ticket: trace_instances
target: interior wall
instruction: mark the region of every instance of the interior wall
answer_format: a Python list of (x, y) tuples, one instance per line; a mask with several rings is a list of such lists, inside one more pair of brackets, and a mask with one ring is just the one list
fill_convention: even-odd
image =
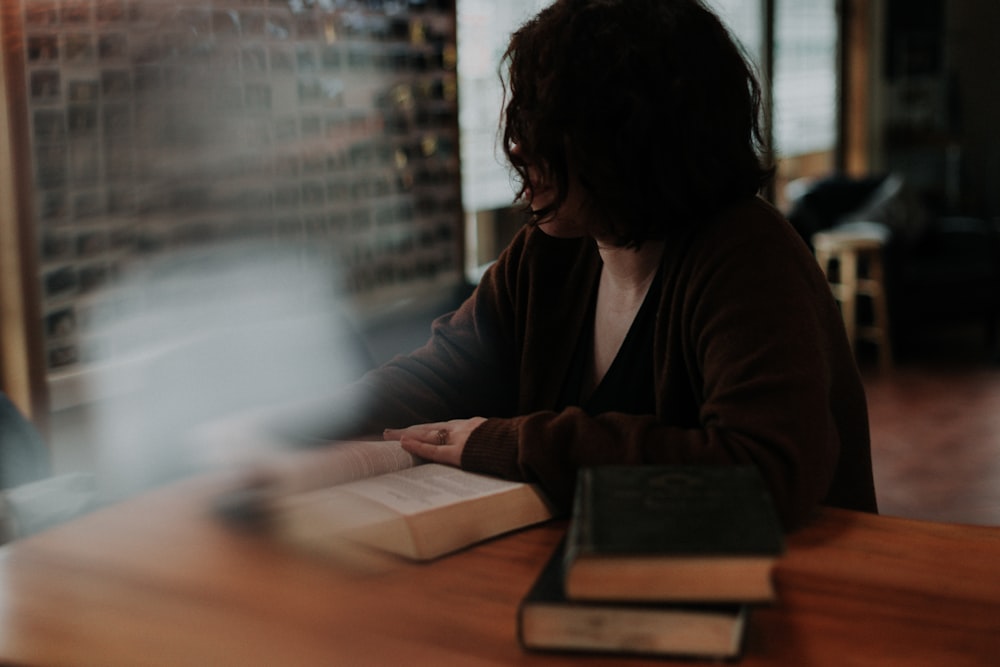
[(949, 0), (946, 4), (946, 39), (951, 67), (956, 76), (958, 109), (958, 128), (963, 149), (962, 160), (962, 176), (968, 197), (967, 205), (991, 217), (1000, 217), (1000, 130), (997, 126), (997, 120), (1000, 116), (1000, 78), (996, 75), (1000, 64), (1000, 50), (996, 38), (996, 29), (1000, 22), (1000, 3), (977, 0)]
[(975, 0), (878, 0), (871, 8), (873, 43), (871, 69), (871, 172), (898, 171), (908, 178), (929, 200), (954, 213), (997, 218), (1000, 214), (1000, 136), (994, 119), (1000, 116), (1000, 80), (996, 75), (1000, 57), (994, 34), (996, 25), (1000, 24), (1000, 3)]

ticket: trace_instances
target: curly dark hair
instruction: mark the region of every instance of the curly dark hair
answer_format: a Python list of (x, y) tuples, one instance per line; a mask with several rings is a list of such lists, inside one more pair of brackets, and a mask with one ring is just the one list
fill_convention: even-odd
[(763, 137), (760, 123), (761, 89), (751, 65), (720, 20), (698, 0), (558, 0), (514, 32), (500, 67), (507, 73), (502, 131), (503, 150), (521, 180), (517, 199), (531, 199), (530, 165), (556, 190), (555, 204), (533, 213), (534, 222), (542, 222), (566, 200), (572, 165), (601, 224), (600, 231), (625, 246), (636, 246), (648, 239), (662, 238), (671, 227), (695, 223), (738, 199), (755, 195), (770, 179), (774, 170), (762, 162)]

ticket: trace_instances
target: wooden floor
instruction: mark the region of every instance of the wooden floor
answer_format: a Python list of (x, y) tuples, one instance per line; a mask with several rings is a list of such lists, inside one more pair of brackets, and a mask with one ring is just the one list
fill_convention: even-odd
[(954, 522), (1000, 525), (1000, 364), (973, 341), (967, 344), (960, 340), (942, 341), (932, 353), (919, 354), (897, 363), (890, 373), (879, 373), (873, 365), (862, 364), (868, 398), (875, 479), (881, 514)]

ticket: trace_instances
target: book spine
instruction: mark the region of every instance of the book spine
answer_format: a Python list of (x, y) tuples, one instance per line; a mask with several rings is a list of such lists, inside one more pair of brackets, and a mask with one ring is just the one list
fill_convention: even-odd
[(590, 469), (585, 468), (579, 470), (577, 478), (574, 501), (572, 509), (570, 523), (567, 533), (563, 558), (564, 566), (564, 572), (568, 572), (570, 566), (577, 557), (590, 543), (592, 538), (590, 522), (593, 516), (592, 499), (592, 475)]

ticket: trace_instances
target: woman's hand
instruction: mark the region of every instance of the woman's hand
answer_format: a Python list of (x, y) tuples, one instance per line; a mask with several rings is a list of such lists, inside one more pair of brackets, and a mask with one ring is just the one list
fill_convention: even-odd
[(384, 440), (399, 440), (404, 450), (424, 459), (461, 468), (461, 458), (466, 442), (473, 431), (487, 419), (480, 417), (467, 419), (459, 419), (442, 422), (416, 425), (401, 429), (386, 429), (383, 434)]

